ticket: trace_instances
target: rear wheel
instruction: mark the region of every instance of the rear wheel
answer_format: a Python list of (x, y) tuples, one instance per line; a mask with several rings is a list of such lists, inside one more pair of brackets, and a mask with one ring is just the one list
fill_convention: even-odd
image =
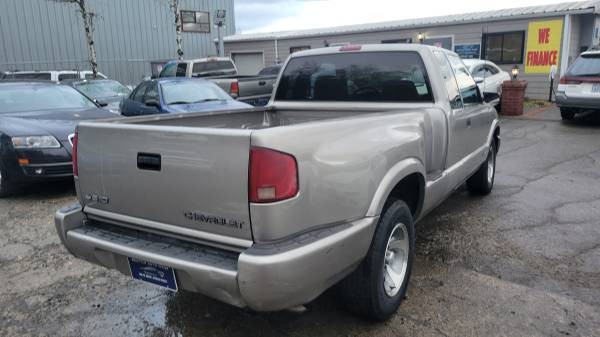
[(492, 141), (491, 146), (490, 144), (488, 155), (486, 160), (474, 174), (467, 181), (467, 187), (470, 193), (474, 195), (486, 195), (490, 193), (493, 187), (495, 175), (496, 163), (496, 142)]
[(342, 299), (350, 311), (367, 318), (381, 321), (387, 319), (394, 314), (405, 297), (410, 276), (414, 257), (415, 234), (411, 211), (405, 202), (401, 200), (395, 200), (388, 203), (380, 219), (369, 250), (366, 257), (355, 271), (340, 283)]
[(574, 119), (575, 113), (576, 112), (572, 109), (568, 108), (560, 108), (560, 111), (562, 120), (570, 120)]

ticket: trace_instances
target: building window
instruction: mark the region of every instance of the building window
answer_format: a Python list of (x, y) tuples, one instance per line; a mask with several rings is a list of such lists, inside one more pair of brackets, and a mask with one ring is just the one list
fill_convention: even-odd
[(511, 32), (486, 34), (483, 36), (484, 52), (483, 58), (498, 64), (508, 64), (523, 63), (524, 43), (525, 31), (519, 31), (517, 32)]
[(305, 50), (309, 50), (312, 48), (309, 46), (292, 46), (294, 47), (290, 47), (290, 54), (294, 54), (293, 53)]
[(199, 11), (195, 11), (181, 10), (180, 13), (183, 31), (188, 32), (197, 32), (210, 33), (210, 19), (209, 12)]

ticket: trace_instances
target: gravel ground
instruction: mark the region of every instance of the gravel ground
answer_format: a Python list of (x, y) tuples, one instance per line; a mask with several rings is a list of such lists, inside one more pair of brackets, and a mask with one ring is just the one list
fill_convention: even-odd
[(0, 336), (317, 336), (600, 336), (600, 139), (600, 123), (587, 117), (571, 123), (559, 122), (556, 108), (543, 111), (535, 111), (522, 118), (504, 119), (495, 190), (486, 198), (473, 198), (461, 189), (422, 221), (417, 228), (417, 254), (408, 297), (396, 315), (386, 323), (369, 323), (350, 315), (339, 307), (332, 294), (326, 293), (309, 306), (305, 314), (285, 312), (261, 314), (228, 306), (196, 294), (181, 292), (172, 294), (132, 280), (116, 272), (86, 263), (70, 256), (60, 244), (53, 225), (53, 214), (58, 208), (75, 200), (72, 183), (61, 183), (34, 187), (17, 196), (0, 200)]

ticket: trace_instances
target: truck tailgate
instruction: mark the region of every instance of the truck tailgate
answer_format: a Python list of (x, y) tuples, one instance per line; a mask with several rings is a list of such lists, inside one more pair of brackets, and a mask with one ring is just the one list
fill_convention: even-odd
[(128, 219), (140, 225), (151, 224), (155, 227), (185, 229), (186, 233), (195, 232), (248, 240), (252, 240), (248, 201), (248, 165), (251, 130), (217, 129), (106, 123), (82, 123), (78, 128), (78, 185), (80, 197), (87, 213), (115, 219)]

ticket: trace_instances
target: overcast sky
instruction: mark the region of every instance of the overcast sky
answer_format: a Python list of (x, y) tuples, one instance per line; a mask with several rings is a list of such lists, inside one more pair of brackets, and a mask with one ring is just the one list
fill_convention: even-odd
[(353, 24), (366, 23), (464, 13), (478, 11), (566, 2), (565, 0), (439, 0), (342, 0), (235, 0), (236, 27), (239, 33), (271, 32), (326, 27)]

